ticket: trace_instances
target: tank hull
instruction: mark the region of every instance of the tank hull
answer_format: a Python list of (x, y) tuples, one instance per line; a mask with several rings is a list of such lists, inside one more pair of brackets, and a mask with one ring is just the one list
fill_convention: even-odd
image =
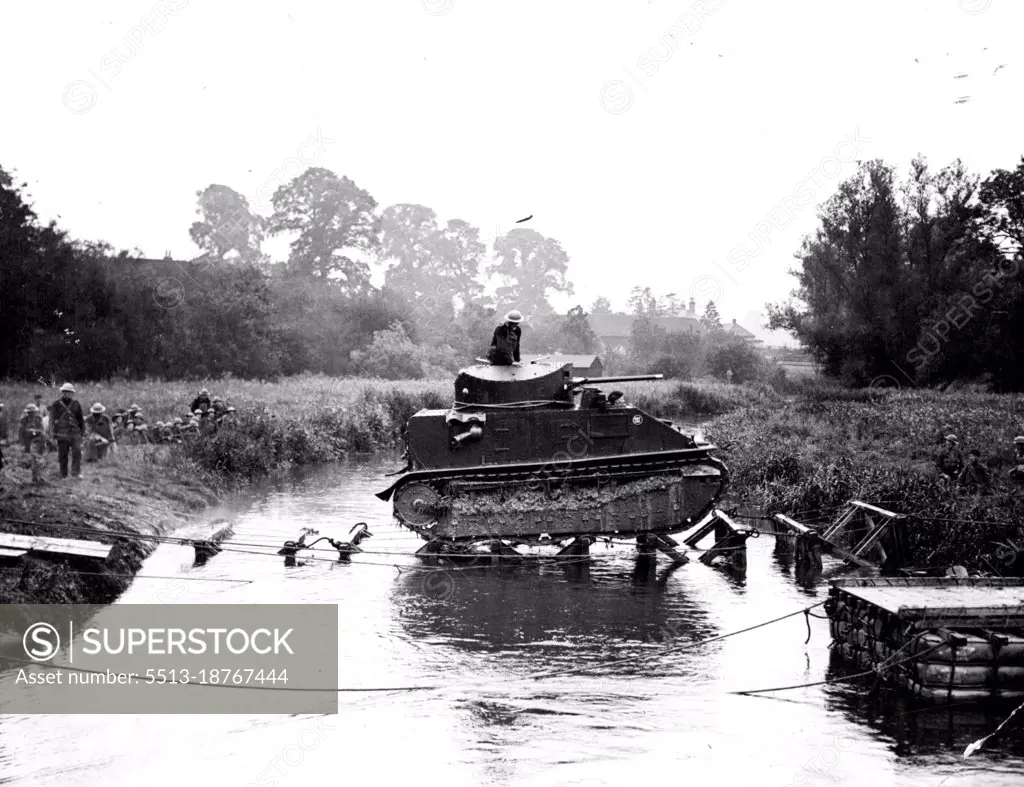
[[(665, 535), (686, 530), (710, 512), (725, 491), (728, 473), (724, 465), (710, 454), (714, 446), (700, 445), (676, 426), (622, 401), (622, 393), (586, 386), (587, 380), (573, 380), (568, 364), (531, 364), (520, 367), (475, 366), (462, 370), (457, 377), (455, 402), (451, 408), (421, 410), (409, 419), (405, 431), (408, 465), (399, 479), (377, 497), (393, 501), (396, 520), (434, 543), (519, 541), (525, 543), (546, 543), (578, 537)], [(609, 378), (609, 384), (635, 378)]]

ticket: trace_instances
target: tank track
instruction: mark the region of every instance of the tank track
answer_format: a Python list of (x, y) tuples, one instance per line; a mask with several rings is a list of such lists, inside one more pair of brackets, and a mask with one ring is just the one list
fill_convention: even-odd
[(649, 456), (627, 456), (596, 460), (568, 461), (560, 464), (497, 466), (458, 471), (417, 471), (409, 473), (379, 497), (395, 495), (395, 518), (406, 527), (431, 540), (454, 541), (493, 538), (535, 541), (544, 533), (568, 538), (583, 535), (679, 532), (712, 509), (727, 485), (728, 471), (724, 464), (708, 455), (708, 448)]

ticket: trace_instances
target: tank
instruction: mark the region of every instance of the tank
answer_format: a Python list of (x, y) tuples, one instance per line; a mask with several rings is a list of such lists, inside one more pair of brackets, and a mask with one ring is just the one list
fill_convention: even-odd
[(393, 484), (376, 496), (392, 501), (396, 521), (430, 541), (453, 544), (500, 539), (515, 544), (540, 544), (572, 538), (639, 537), (685, 531), (711, 511), (725, 490), (728, 474), (725, 464), (710, 455), (714, 445), (700, 444), (670, 421), (655, 417), (624, 401), (622, 392), (601, 390), (618, 382), (661, 379), (661, 374), (587, 379), (572, 377), (571, 364), (535, 363), (518, 366), (475, 365), (458, 372), (453, 405), (448, 409), (419, 411), (408, 421), (405, 431), (407, 465)]

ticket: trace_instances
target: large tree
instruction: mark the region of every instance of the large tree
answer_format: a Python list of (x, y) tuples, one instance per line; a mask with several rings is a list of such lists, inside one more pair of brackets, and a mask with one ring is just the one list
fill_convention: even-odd
[(196, 213), (201, 216), (201, 220), (193, 223), (189, 231), (191, 239), (209, 257), (220, 260), (234, 250), (243, 261), (255, 262), (260, 259), (266, 221), (252, 212), (246, 198), (228, 186), (213, 184), (198, 192)]
[(504, 283), (496, 291), (499, 302), (503, 305), (514, 306), (530, 317), (548, 316), (554, 313), (548, 299), (549, 293), (573, 294), (573, 287), (566, 277), (569, 258), (558, 242), (531, 229), (517, 227), (495, 241), (496, 261), (488, 268), (488, 273), (499, 276)]
[(599, 340), (592, 328), (586, 313), (581, 306), (577, 305), (568, 311), (567, 315), (561, 326), (562, 339), (564, 352), (578, 354), (590, 354), (598, 351)]
[(376, 200), (348, 178), (323, 168), (310, 168), (276, 190), (272, 198), (274, 211), (269, 221), (269, 231), (272, 235), (287, 232), (298, 233), (291, 245), (290, 264), (299, 271), (317, 276), (338, 278), (343, 288), (350, 293), (363, 292), (369, 288), (370, 269), (367, 263), (348, 256), (357, 253), (370, 253), (375, 249), (377, 242)]

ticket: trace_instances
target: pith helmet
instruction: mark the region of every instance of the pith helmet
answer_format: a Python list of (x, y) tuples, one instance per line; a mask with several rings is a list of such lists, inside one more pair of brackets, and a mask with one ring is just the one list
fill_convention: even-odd
[(519, 310), (511, 310), (505, 317), (505, 321), (508, 322), (519, 323), (523, 321), (523, 316)]
[(179, 417), (175, 417), (173, 423), (179, 425), (183, 424), (183, 419)]
[(199, 394), (208, 396), (210, 394), (209, 393), (208, 389), (204, 388), (200, 390)]
[(38, 407), (34, 404), (28, 404), (25, 409), (26, 414), (27, 413), (33, 413), (38, 411)]
[(68, 392), (75, 393), (75, 387), (70, 383), (64, 383), (59, 390), (62, 392)]
[(1019, 445), (1024, 444), (1024, 436), (1018, 436), (1014, 438), (1014, 444), (1015, 444)]
[(947, 434), (944, 439), (949, 442), (951, 442), (955, 444), (958, 443), (958, 437), (954, 434)]
[(93, 404), (90, 410), (93, 413), (102, 413), (106, 410), (105, 406), (98, 402)]
[(212, 399), (212, 402), (219, 402), (223, 401), (221, 397), (219, 395), (215, 395)]

